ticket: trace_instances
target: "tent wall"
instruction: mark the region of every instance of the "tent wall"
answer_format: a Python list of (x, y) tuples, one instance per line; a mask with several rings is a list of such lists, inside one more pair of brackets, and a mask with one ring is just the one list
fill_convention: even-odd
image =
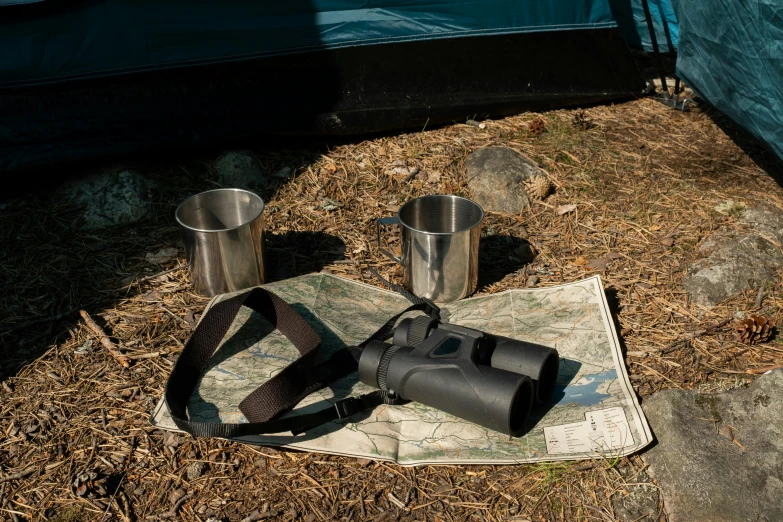
[(783, 3), (779, 0), (678, 0), (676, 4), (677, 14), (681, 24), (680, 43), (677, 64), (678, 75), (703, 98), (758, 138), (783, 160)]
[(233, 0), (202, 2), (178, 0), (45, 0), (30, 5), (0, 6), (0, 48), (15, 50), (0, 54), (0, 173), (138, 155), (258, 143), (263, 134), (344, 135), (408, 128), (580, 104), (605, 102), (641, 94), (645, 85), (605, 0), (285, 0)]
[(0, 86), (20, 85), (248, 59), (347, 47), (462, 37), (612, 28), (616, 25), (607, 0), (426, 0), (289, 0), (285, 1), (243, 0), (196, 2), (181, 0), (56, 0), (48, 0), (30, 5), (0, 8), (0, 49), (15, 49), (0, 59)]
[[(623, 35), (630, 46), (644, 49), (650, 53), (653, 49), (650, 34), (641, 0), (609, 0), (611, 9)], [(679, 25), (671, 0), (647, 0), (650, 10), (659, 51), (665, 53), (677, 51), (679, 37)]]
[(624, 99), (643, 92), (644, 83), (617, 28), (586, 31), (538, 32), (362, 46), (211, 65), (0, 90), (0, 173), (47, 167), (57, 164), (139, 155), (257, 143), (263, 134), (338, 135), (423, 127), (469, 119)]

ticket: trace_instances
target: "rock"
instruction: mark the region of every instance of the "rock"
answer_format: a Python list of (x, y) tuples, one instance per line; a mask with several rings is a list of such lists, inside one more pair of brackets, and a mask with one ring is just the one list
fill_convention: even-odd
[(756, 207), (746, 209), (729, 200), (725, 205), (732, 204), (731, 213), (735, 214), (739, 223), (746, 225), (753, 230), (734, 233), (726, 231), (717, 232), (710, 236), (699, 249), (699, 253), (704, 257), (691, 266), (683, 282), (683, 286), (695, 303), (706, 306), (714, 305), (746, 288), (753, 288), (776, 279), (775, 275), (783, 266), (783, 252), (775, 243), (783, 243), (783, 213), (771, 207)]
[(745, 205), (739, 202), (732, 200), (725, 200), (720, 203), (714, 207), (715, 211), (721, 214), (728, 215), (738, 215), (745, 209)]
[(699, 252), (706, 256), (690, 267), (683, 281), (683, 286), (693, 302), (706, 306), (715, 305), (727, 298), (740, 292), (747, 287), (753, 288), (767, 281), (775, 280), (777, 271), (783, 266), (783, 251), (769, 241), (753, 233), (735, 236), (724, 233), (719, 233), (712, 236), (700, 247)]
[(621, 522), (657, 522), (660, 517), (660, 493), (658, 488), (650, 479), (646, 472), (641, 472), (633, 478), (632, 483), (627, 489), (611, 498), (615, 516)]
[(753, 227), (763, 235), (775, 240), (778, 242), (783, 242), (783, 214), (779, 211), (765, 207), (756, 207), (745, 210), (739, 217), (739, 221)]
[(205, 463), (201, 462), (194, 462), (188, 466), (187, 471), (187, 477), (189, 481), (195, 480), (202, 476), (206, 467)]
[(63, 188), (63, 196), (84, 210), (79, 225), (82, 230), (94, 230), (131, 223), (139, 220), (146, 215), (150, 207), (150, 200), (149, 195), (153, 187), (151, 182), (135, 171), (127, 170), (119, 172), (107, 171), (70, 183)]
[[(661, 491), (670, 522), (772, 521), (783, 520), (783, 436), (783, 370), (777, 370), (758, 378), (750, 387), (713, 395), (703, 395), (690, 390), (669, 390), (656, 394), (642, 405), (658, 443), (643, 456)], [(724, 425), (730, 428), (731, 440), (727, 435)]]
[(292, 171), (291, 167), (285, 166), (287, 167), (284, 167), (279, 171), (275, 174), (275, 177), (281, 178), (286, 180), (291, 179), (292, 175)]
[(145, 259), (148, 263), (153, 264), (164, 264), (168, 262), (173, 258), (177, 256), (179, 251), (178, 248), (173, 247), (169, 247), (163, 249), (156, 253), (146, 253)]
[(218, 183), (227, 188), (238, 188), (261, 191), (265, 189), (267, 185), (267, 179), (255, 157), (246, 152), (236, 151), (232, 151), (223, 155), (216, 161), (215, 166), (218, 172)]
[(518, 213), (524, 209), (530, 207), (530, 198), (524, 189), (523, 182), (527, 179), (540, 175), (546, 174), (531, 161), (519, 153), (507, 147), (488, 147), (477, 149), (468, 155), (466, 162), (468, 183), (473, 199), (487, 211)]
[(325, 198), (321, 200), (320, 207), (323, 210), (329, 212), (338, 209), (340, 205), (340, 203), (331, 199)]

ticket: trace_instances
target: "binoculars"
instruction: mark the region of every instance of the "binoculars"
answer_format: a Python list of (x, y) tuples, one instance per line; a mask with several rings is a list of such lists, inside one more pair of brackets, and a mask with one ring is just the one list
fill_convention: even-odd
[(559, 355), (554, 349), (485, 333), (478, 330), (440, 322), (425, 316), (403, 319), (395, 329), (391, 344), (380, 341), (371, 341), (365, 347), (359, 360), (358, 371), (361, 382), (373, 387), (396, 394), (403, 399), (419, 402), (490, 429), (513, 436), (518, 435), (524, 428), (533, 404), (543, 404), (549, 400), (555, 388), (559, 367)]

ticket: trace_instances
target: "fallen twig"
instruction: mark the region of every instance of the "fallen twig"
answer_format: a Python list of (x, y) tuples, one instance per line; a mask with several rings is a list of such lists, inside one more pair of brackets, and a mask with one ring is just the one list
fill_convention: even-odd
[(25, 478), (35, 472), (36, 468), (29, 468), (20, 472), (3, 477), (0, 477), (0, 483), (16, 480), (20, 479)]
[(761, 375), (773, 370), (781, 368), (783, 368), (783, 365), (776, 365), (767, 367), (762, 368), (752, 369), (747, 370), (749, 374), (757, 375)]
[(98, 338), (101, 343), (109, 352), (123, 367), (127, 368), (131, 365), (129, 359), (120, 352), (116, 346), (106, 334), (100, 326), (96, 324), (89, 314), (84, 310), (80, 310), (79, 312), (85, 323), (88, 327)]
[(391, 493), (389, 493), (388, 496), (389, 501), (400, 509), (406, 512), (409, 511), (409, 510), (405, 504)]
[(576, 471), (584, 471), (592, 469), (596, 467), (597, 463), (594, 461), (585, 461), (587, 462), (583, 462), (575, 464), (573, 468)]
[(169, 511), (164, 512), (159, 515), (158, 514), (159, 518), (170, 518), (175, 517), (178, 511), (184, 503), (191, 499), (191, 494), (186, 494), (180, 498)]
[(132, 281), (126, 285), (120, 288), (120, 290), (126, 290), (130, 288), (135, 284), (137, 284), (154, 279), (167, 274), (174, 272), (185, 267), (179, 265), (178, 265), (178, 266), (150, 275), (141, 278), (137, 280)]
[(683, 336), (678, 339), (665, 348), (660, 350), (659, 354), (666, 354), (676, 350), (679, 346), (685, 342), (710, 333), (728, 324), (732, 320), (729, 318), (721, 321), (704, 329)]
[(763, 300), (766, 295), (766, 291), (764, 285), (762, 285), (759, 289), (755, 301), (754, 305), (754, 309), (758, 309), (761, 307)]
[(403, 182), (409, 182), (414, 178), (416, 177), (420, 170), (417, 166), (415, 166), (410, 169), (409, 170), (409, 174), (404, 178)]

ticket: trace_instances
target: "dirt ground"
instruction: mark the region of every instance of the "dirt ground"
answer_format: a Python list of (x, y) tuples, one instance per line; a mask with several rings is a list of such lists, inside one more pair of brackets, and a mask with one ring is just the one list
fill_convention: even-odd
[[(191, 291), (182, 253), (161, 265), (148, 264), (144, 255), (177, 246), (179, 232), (172, 216), (177, 204), (187, 195), (217, 186), (213, 158), (197, 161), (135, 166), (158, 183), (152, 212), (141, 222), (98, 232), (81, 232), (74, 226), (79, 212), (54, 192), (27, 194), (0, 202), (0, 382), (0, 521), (154, 520), (225, 521), (282, 520), (574, 521), (618, 519), (618, 499), (638, 496), (638, 484), (655, 493), (639, 456), (603, 461), (511, 466), (427, 466), (414, 468), (334, 456), (280, 451), (222, 441), (173, 436), (151, 428), (148, 421), (174, 362), (207, 301)], [(556, 188), (551, 195), (520, 214), (489, 214), (485, 223), (479, 293), (526, 286), (535, 275), (539, 286), (557, 285), (600, 272), (614, 307), (632, 382), (641, 399), (665, 388), (728, 389), (746, 384), (767, 367), (783, 364), (783, 346), (775, 341), (749, 347), (735, 342), (729, 320), (737, 310), (755, 310), (757, 294), (748, 292), (710, 309), (691, 304), (679, 284), (700, 243), (714, 229), (739, 227), (733, 215), (716, 212), (715, 207), (730, 200), (750, 206), (759, 201), (783, 210), (780, 188), (770, 158), (748, 144), (746, 154), (705, 111), (676, 112), (648, 98), (615, 105), (523, 115), (484, 122), (484, 128), (466, 123), (350, 143), (253, 150), (265, 173), (293, 168), (293, 179), (274, 178), (266, 191), (269, 276), (277, 280), (323, 269), (375, 285), (367, 266), (399, 282), (399, 274), (374, 245), (374, 219), (392, 214), (402, 202), (423, 194), (450, 193), (468, 196), (464, 158), (478, 146), (505, 145), (526, 154), (547, 171)], [(78, 315), (86, 309), (132, 361), (125, 369), (102, 346)], [(769, 288), (760, 310), (778, 323), (783, 294), (777, 280)], [(663, 520), (656, 494), (651, 508), (637, 520)], [(529, 123), (541, 119), (546, 132), (530, 133)], [(574, 204), (575, 210), (561, 214), (557, 208)]]

